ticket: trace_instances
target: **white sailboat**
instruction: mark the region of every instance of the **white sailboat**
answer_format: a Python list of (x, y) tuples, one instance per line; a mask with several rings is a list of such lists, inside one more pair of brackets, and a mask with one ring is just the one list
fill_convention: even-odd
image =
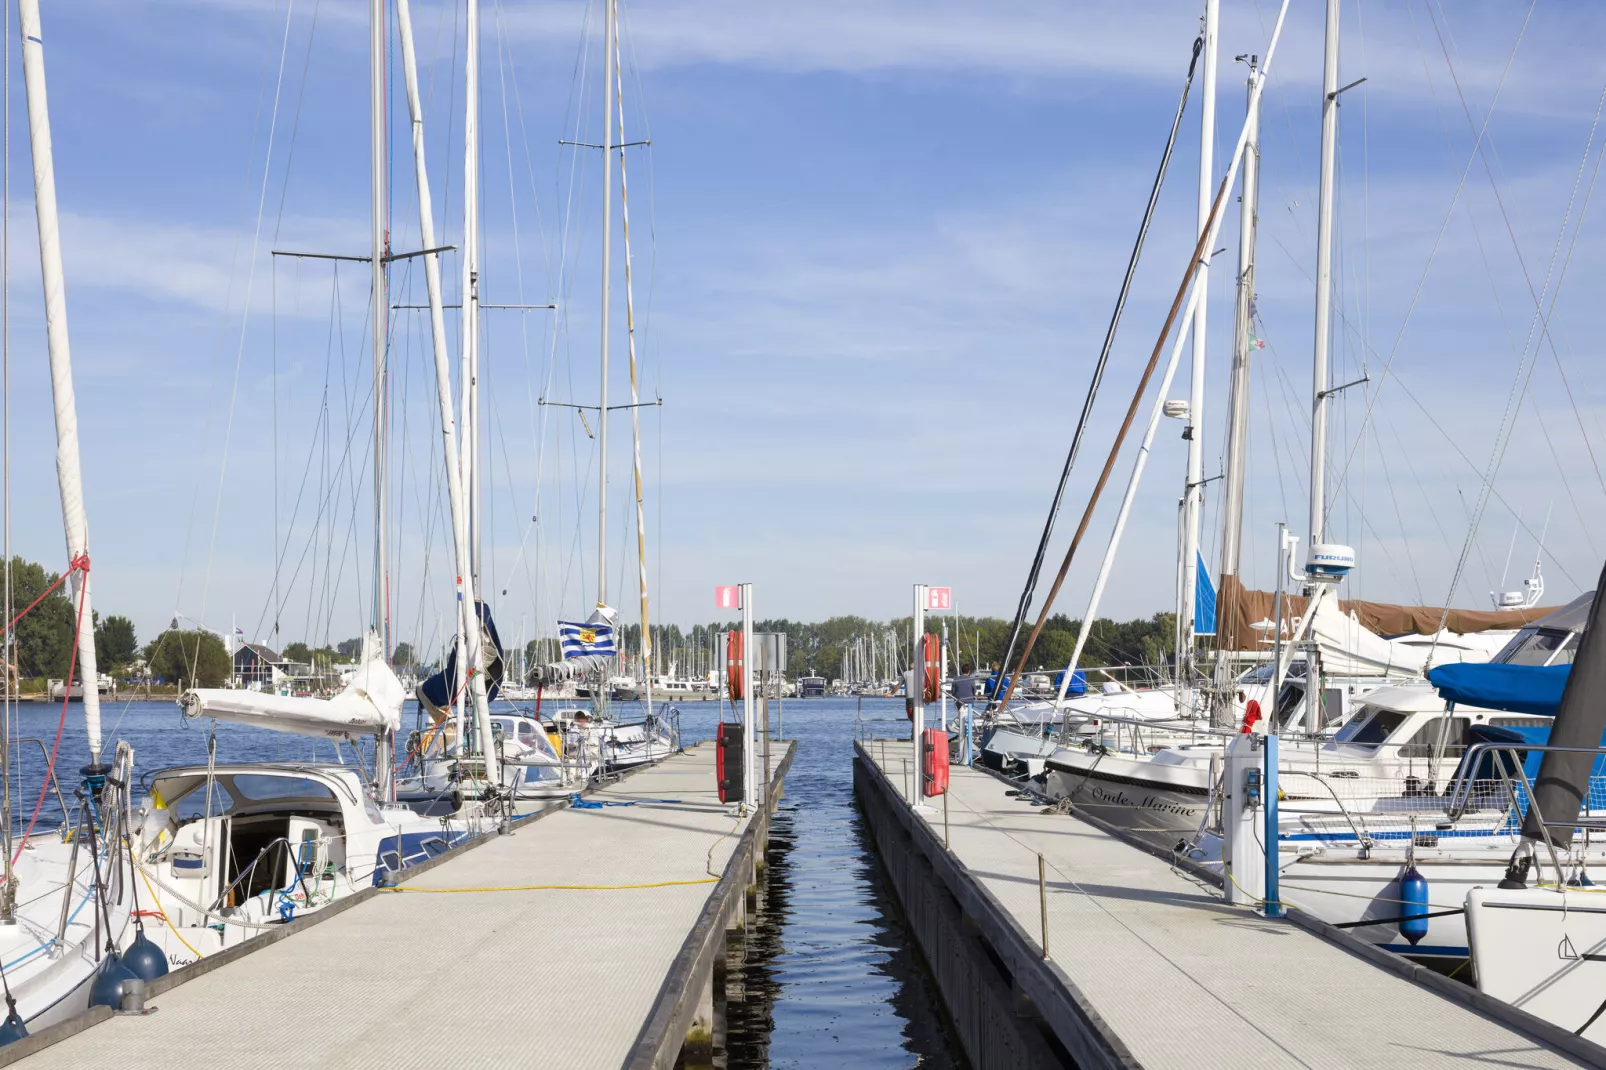
[[(104, 761), (98, 690), (91, 685), (82, 694), (89, 760), (83, 770), (76, 811), (70, 810), (55, 781), (55, 762), (52, 758), (31, 819), (19, 842), (10, 826), (3, 829), (4, 883), (0, 888), (0, 989), (7, 1003), (0, 1044), (78, 1014), (92, 1003), (118, 1006), (130, 980), (151, 980), (167, 971), (160, 955), (143, 939), (125, 957), (117, 950), (132, 928), (133, 895), (121, 821), (133, 772), (133, 750), (120, 742), (109, 763)], [(78, 618), (73, 659), (81, 680), (97, 680), (88, 540), (55, 185), (53, 153), (44, 64), (44, 47), (37, 0), (18, 0), (56, 440), (56, 462), (69, 569), (68, 588)], [(61, 828), (47, 831), (35, 824), (51, 785), (63, 811)], [(0, 750), (8, 763), (11, 747), (7, 742)]]
[[(600, 341), (598, 427), (598, 557), (596, 606), (586, 623), (615, 629), (617, 612), (609, 605), (608, 552), (608, 499), (609, 415), (614, 407), (631, 412), (641, 638), (639, 654), (642, 680), (651, 680), (652, 643), (650, 626), (639, 411), (643, 404), (640, 400), (630, 250), (628, 197), (617, 0), (605, 0), (604, 43), (604, 133), (601, 145), (604, 154), (601, 231)], [(606, 772), (619, 772), (661, 760), (678, 750), (678, 734), (672, 720), (654, 712), (653, 689), (639, 685), (636, 678), (617, 671), (617, 656), (583, 656), (539, 669), (542, 680), (554, 683), (575, 680), (588, 690), (593, 709), (582, 719), (569, 716), (568, 726), (582, 725)], [(610, 406), (613, 167), (616, 152), (619, 166), (627, 333), (631, 395), (627, 405)], [(641, 721), (622, 722), (612, 712), (608, 701), (617, 695), (622, 702), (638, 696), (645, 702), (645, 715)]]
[[(179, 700), (186, 717), (203, 717), (347, 743), (373, 737), (374, 769), (366, 780), (359, 766), (292, 762), (218, 762), (160, 770), (152, 776), (150, 796), (137, 812), (131, 831), (138, 877), (158, 908), (150, 933), (173, 965), (188, 963), (355, 893), (492, 828), (503, 817), (495, 794), (443, 820), (395, 803), (391, 750), (408, 692), (388, 663), (385, 427), (387, 422), (388, 268), (391, 257), (386, 234), (385, 0), (370, 0), (372, 218), (371, 245), (375, 426), (373, 482), (376, 554), (370, 628), (363, 641), (362, 662), (343, 691), (326, 700), (230, 689), (190, 689)], [(479, 674), (475, 674), (476, 742), (492, 739)], [(493, 784), (498, 773), (496, 750), (467, 755)], [(476, 658), (478, 629), (470, 627), (458, 646)], [(404, 0), (398, 10), (406, 24)]]

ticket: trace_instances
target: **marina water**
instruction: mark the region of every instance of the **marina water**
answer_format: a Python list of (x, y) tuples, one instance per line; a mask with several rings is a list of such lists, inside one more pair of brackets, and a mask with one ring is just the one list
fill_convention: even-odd
[[(781, 710), (786, 735), (800, 742), (771, 831), (760, 909), (750, 925), (745, 954), (727, 975), (729, 1070), (834, 1066), (863, 1068), (963, 1066), (943, 1031), (938, 1003), (869, 846), (852, 794), (852, 742), (860, 705), (856, 699), (787, 700)], [(107, 754), (119, 738), (134, 746), (136, 778), (167, 766), (205, 763), (212, 722), (185, 719), (172, 701), (103, 702)], [(61, 719), (60, 703), (27, 703), (15, 707), (12, 807), (15, 825), (26, 826), (38, 800), (43, 771)], [(330, 742), (222, 723), (216, 726), (218, 761), (332, 761), (337, 757)], [(67, 711), (55, 768), (68, 803), (87, 755), (81, 705), (73, 702)], [(703, 702), (679, 705), (682, 736), (687, 743), (713, 738), (722, 704)], [(864, 700), (866, 719), (902, 719), (902, 700)], [(60, 823), (60, 807), (48, 796), (41, 808), (39, 827), (51, 831)], [(414, 727), (415, 710), (411, 703), (403, 716), (403, 733)], [(639, 706), (614, 707), (622, 718), (639, 716)]]

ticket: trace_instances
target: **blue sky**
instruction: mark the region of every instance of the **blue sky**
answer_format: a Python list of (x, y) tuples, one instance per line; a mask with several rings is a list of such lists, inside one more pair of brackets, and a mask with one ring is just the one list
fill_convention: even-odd
[[(714, 584), (754, 581), (761, 615), (904, 614), (912, 581), (951, 585), (961, 611), (1004, 614), (1013, 607), (1101, 337), (1196, 32), (1199, 5), (638, 2), (624, 7), (627, 138), (653, 141), (628, 155), (643, 390), (666, 404), (642, 415), (650, 577), (657, 620), (710, 619)], [(353, 635), (366, 615), (369, 553), (366, 278), (358, 265), (271, 261), (270, 248), (365, 252), (367, 240), (366, 4), (349, 0), (95, 1), (44, 11), (98, 602), (153, 635), (176, 611), (275, 642)], [(1592, 294), (1603, 281), (1592, 181), (1606, 129), (1591, 131), (1606, 67), (1595, 48), (1606, 16), (1589, 5), (1345, 3), (1343, 81), (1369, 80), (1344, 98), (1341, 144), (1335, 382), (1373, 375), (1334, 406), (1332, 532), (1361, 550), (1353, 594), (1441, 603), (1468, 544), (1456, 604), (1476, 605), (1528, 573), (1543, 529), (1548, 590), (1559, 600), (1593, 584), (1606, 491)], [(588, 610), (595, 593), (595, 448), (572, 413), (535, 402), (596, 400), (599, 161), (558, 141), (600, 138), (599, 6), (486, 0), (483, 8), (486, 295), (499, 303), (559, 303), (558, 313), (488, 313), (487, 575), (506, 636)], [(1266, 346), (1256, 366), (1244, 576), (1270, 584), (1277, 520), (1304, 527), (1321, 9), (1295, 3), (1266, 96), (1259, 296)], [(450, 601), (423, 320), (404, 310), (395, 320), (395, 637), (431, 644)], [(19, 71), (13, 93), (14, 546), (26, 557), (61, 564)], [(1052, 557), (1068, 537), (1192, 246), (1199, 121), (1191, 109)], [(1107, 596), (1106, 613), (1134, 617), (1169, 607), (1184, 446), (1165, 423)], [(415, 0), (432, 177), (446, 240), (459, 238), (461, 94), (451, 6)], [(1243, 52), (1264, 52), (1274, 4), (1223, 3), (1217, 171), (1243, 116)], [(1234, 210), (1211, 283), (1205, 471), (1218, 472), (1237, 240)], [(628, 421), (616, 413), (610, 479), (611, 600), (636, 616)], [(416, 212), (398, 64), (394, 74), (393, 244), (416, 248)], [(1096, 517), (1063, 607), (1078, 616), (1113, 517), (1114, 494)], [(1471, 518), (1505, 419), (1511, 429), (1488, 510), (1469, 544)], [(614, 401), (627, 391), (621, 275), (615, 277)], [(1541, 346), (1526, 341), (1546, 276), (1558, 293)], [(395, 300), (422, 301), (417, 271), (395, 269)], [(1504, 415), (1521, 360), (1533, 369), (1513, 419)], [(1213, 563), (1219, 513), (1207, 502), (1206, 558)], [(1498, 87), (1480, 157), (1471, 149)]]

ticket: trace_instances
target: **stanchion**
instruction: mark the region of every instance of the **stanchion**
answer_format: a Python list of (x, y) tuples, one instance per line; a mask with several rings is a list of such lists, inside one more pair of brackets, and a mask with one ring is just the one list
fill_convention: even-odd
[(1037, 857), (1038, 865), (1040, 901), (1041, 936), (1042, 954), (1044, 959), (1049, 958), (1049, 939), (1048, 918), (1046, 902), (1046, 881), (1045, 864), (1043, 856), (1040, 852)]

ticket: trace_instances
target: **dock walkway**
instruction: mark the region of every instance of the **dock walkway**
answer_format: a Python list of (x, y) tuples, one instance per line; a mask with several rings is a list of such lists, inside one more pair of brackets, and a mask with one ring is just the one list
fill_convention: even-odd
[[(983, 770), (953, 767), (946, 808), (947, 852), (943, 799), (930, 799), (919, 813), (906, 804), (915, 765), (910, 742), (868, 741), (858, 748), (857, 786), (881, 851), (918, 932), (922, 919), (956, 906), (965, 923), (934, 928), (951, 943), (980, 938), (1012, 980), (1017, 1015), (1024, 1004), (1040, 1023), (1049, 1048), (1079, 1065), (1193, 1069), (1212, 1067), (1552, 1067), (1590, 1065), (1496, 1018), (1433, 991), (1286, 921), (1275, 921), (1224, 903), (1218, 892), (1154, 856), (1069, 815), (1045, 814), (1009, 794), (1010, 786)], [(973, 1058), (977, 1065), (1043, 1065), (1028, 1052), (1012, 1059)], [(940, 979), (953, 948), (923, 947)], [(1044, 859), (1047, 895), (1039, 897), (1038, 854)], [(1047, 961), (1042, 954), (1043, 900), (1047, 899)], [(967, 1007), (949, 1007), (963, 1034)], [(975, 1002), (961, 978), (959, 1003)], [(943, 907), (928, 889), (944, 886)]]
[[(704, 743), (587, 796), (608, 806), (550, 811), (443, 863), (316, 924), (150, 998), (157, 1011), (145, 1017), (111, 1017), (23, 1060), (29, 1070), (102, 1065), (122, 1068), (331, 1066), (350, 1067), (540, 1066), (577, 1069), (673, 1065), (715, 954), (722, 954), (727, 910), (740, 911), (767, 828), (770, 807), (738, 820), (717, 800), (714, 745)], [(772, 756), (776, 795), (795, 744), (777, 743)], [(509, 891), (500, 887), (570, 885)]]

